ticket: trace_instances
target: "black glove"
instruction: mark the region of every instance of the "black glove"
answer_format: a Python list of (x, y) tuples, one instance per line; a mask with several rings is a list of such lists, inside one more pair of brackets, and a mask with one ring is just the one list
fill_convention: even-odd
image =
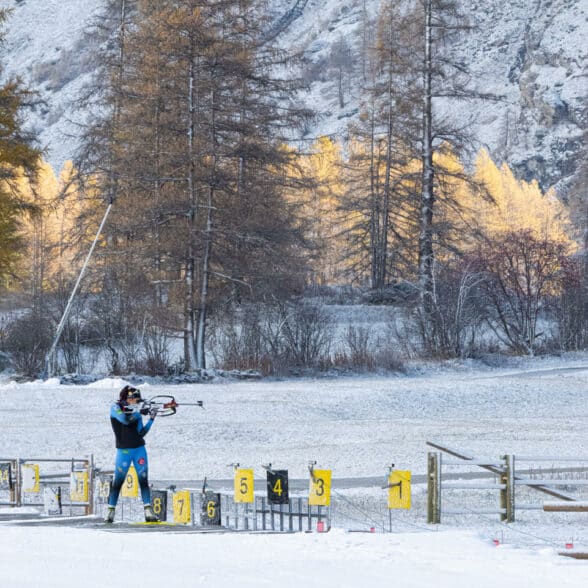
[(140, 409), (140, 414), (144, 416), (148, 415), (150, 413), (150, 409), (146, 407)]

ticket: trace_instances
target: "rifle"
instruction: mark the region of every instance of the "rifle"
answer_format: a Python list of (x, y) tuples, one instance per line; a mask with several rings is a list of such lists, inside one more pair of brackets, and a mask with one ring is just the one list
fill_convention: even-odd
[(173, 396), (167, 395), (157, 395), (148, 400), (143, 400), (141, 404), (141, 411), (145, 410), (150, 411), (156, 408), (157, 412), (157, 416), (161, 417), (174, 415), (176, 412), (178, 407), (182, 406), (198, 406), (203, 408), (203, 401), (198, 401), (194, 403), (178, 403)]

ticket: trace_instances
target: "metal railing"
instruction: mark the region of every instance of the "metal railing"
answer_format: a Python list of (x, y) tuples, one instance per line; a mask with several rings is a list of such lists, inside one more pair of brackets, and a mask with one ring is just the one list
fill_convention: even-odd
[[(94, 499), (93, 492), (94, 463), (93, 456), (78, 458), (0, 458), (0, 506), (21, 507), (25, 506), (36, 507), (45, 507), (45, 489), (51, 488), (58, 490), (59, 502), (60, 507), (67, 507), (70, 511), (83, 509), (84, 514), (91, 514), (93, 510)], [(85, 475), (84, 500), (75, 500), (75, 493), (71, 487), (73, 478), (72, 474), (83, 471)], [(60, 493), (65, 488), (70, 489), (69, 493)], [(25, 472), (31, 473), (28, 481)], [(70, 466), (66, 469), (62, 467), (66, 464)]]

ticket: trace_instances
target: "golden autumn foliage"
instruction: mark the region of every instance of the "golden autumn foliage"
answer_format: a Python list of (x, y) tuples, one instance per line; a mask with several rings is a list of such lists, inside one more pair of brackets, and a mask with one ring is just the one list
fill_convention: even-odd
[(478, 201), (472, 208), (480, 228), (491, 240), (493, 236), (512, 232), (529, 231), (537, 237), (571, 244), (569, 211), (551, 189), (543, 194), (536, 181), (528, 182), (517, 180), (508, 165), (504, 163), (498, 168), (487, 152), (483, 149), (477, 158), (475, 176), (477, 180), (483, 182), (494, 202)]
[(22, 201), (28, 205), (28, 211), (22, 220), (19, 235), (25, 247), (17, 266), (19, 281), (34, 294), (41, 290), (50, 290), (55, 287), (56, 280), (67, 279), (72, 272), (75, 258), (79, 249), (76, 243), (79, 239), (78, 220), (82, 211), (87, 205), (82, 201), (80, 188), (74, 180), (75, 170), (71, 162), (66, 162), (58, 177), (49, 163), (41, 159), (37, 173), (34, 178), (19, 171), (14, 172), (14, 183)]
[(338, 211), (340, 199), (344, 189), (341, 174), (341, 164), (342, 158), (340, 146), (327, 137), (320, 137), (313, 146), (310, 153), (300, 159), (300, 163), (303, 176), (314, 180), (312, 187), (302, 196), (304, 203), (302, 211), (308, 220), (309, 233), (308, 237), (316, 245), (316, 253), (314, 258), (312, 282), (319, 284), (333, 283), (338, 273), (338, 255), (340, 251), (339, 240), (337, 236), (339, 231), (340, 215)]
[[(436, 257), (439, 261), (447, 261), (455, 255), (470, 252), (476, 248), (481, 238), (490, 243), (505, 234), (515, 232), (529, 232), (539, 239), (548, 239), (574, 247), (571, 235), (569, 213), (565, 205), (550, 191), (543, 193), (537, 183), (517, 180), (507, 164), (497, 166), (485, 151), (479, 152), (473, 173), (468, 172), (451, 146), (445, 143), (434, 154), (435, 167), (444, 171), (436, 179), (437, 212), (434, 218)], [(312, 237), (320, 248), (314, 262), (314, 280), (318, 283), (334, 283), (337, 276), (352, 275), (354, 281), (365, 282), (370, 252), (377, 244), (383, 221), (375, 219), (374, 214), (382, 197), (385, 179), (383, 158), (380, 152), (386, 147), (379, 144), (373, 154), (366, 140), (354, 139), (348, 143), (344, 159), (342, 147), (329, 139), (321, 138), (301, 163), (305, 175), (315, 179), (315, 186), (306, 197), (303, 212), (310, 221)], [(388, 276), (407, 276), (416, 262), (418, 234), (419, 189), (421, 161), (410, 158), (405, 164), (395, 166), (391, 172), (391, 202), (388, 220), (387, 260), (390, 265)]]

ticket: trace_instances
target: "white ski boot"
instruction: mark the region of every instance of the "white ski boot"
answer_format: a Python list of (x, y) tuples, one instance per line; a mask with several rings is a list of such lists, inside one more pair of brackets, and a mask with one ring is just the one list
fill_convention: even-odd
[(105, 523), (112, 523), (114, 522), (115, 514), (115, 507), (108, 507), (108, 511), (104, 520)]
[(158, 518), (154, 513), (151, 507), (151, 505), (146, 505), (144, 508), (145, 517), (145, 521), (148, 523), (152, 523), (159, 522)]

